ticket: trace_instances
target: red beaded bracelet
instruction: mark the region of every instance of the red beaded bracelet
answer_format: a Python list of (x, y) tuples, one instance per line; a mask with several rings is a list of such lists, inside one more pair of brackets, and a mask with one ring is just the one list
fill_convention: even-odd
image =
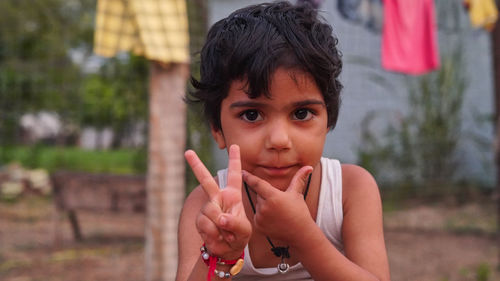
[[(237, 274), (241, 271), (244, 261), (244, 252), (238, 259), (232, 260), (226, 260), (219, 257), (216, 257), (209, 254), (204, 243), (200, 249), (202, 259), (209, 268), (207, 276), (207, 281), (210, 281), (212, 276), (216, 274), (220, 278), (228, 278)], [(215, 268), (217, 264), (224, 265), (233, 265), (233, 267), (227, 272), (220, 271)]]

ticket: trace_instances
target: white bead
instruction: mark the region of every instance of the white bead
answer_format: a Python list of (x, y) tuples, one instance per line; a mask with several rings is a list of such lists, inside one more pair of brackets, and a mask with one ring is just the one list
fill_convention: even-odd
[(224, 278), (225, 276), (225, 272), (221, 271), (219, 271), (218, 274), (219, 278)]
[(209, 254), (205, 252), (202, 254), (202, 258), (205, 260), (208, 260), (210, 256), (209, 255)]

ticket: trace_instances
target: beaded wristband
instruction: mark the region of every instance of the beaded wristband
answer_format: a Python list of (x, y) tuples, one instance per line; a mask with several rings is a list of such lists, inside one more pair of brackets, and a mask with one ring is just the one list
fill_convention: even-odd
[[(209, 268), (207, 276), (207, 281), (210, 281), (212, 276), (215, 275), (220, 278), (229, 278), (239, 273), (240, 272), (244, 262), (244, 252), (238, 259), (232, 260), (225, 260), (219, 257), (216, 257), (209, 254), (204, 243), (200, 249), (202, 259)], [(220, 271), (215, 268), (217, 264), (222, 265), (233, 265), (229, 271), (229, 272)]]

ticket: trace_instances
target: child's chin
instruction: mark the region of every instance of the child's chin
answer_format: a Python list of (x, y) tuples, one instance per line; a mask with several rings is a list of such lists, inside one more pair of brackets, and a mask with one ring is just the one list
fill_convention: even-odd
[(268, 181), (271, 185), (277, 189), (282, 191), (286, 191), (288, 189), (290, 182), (290, 180), (288, 179), (270, 179), (272, 180)]

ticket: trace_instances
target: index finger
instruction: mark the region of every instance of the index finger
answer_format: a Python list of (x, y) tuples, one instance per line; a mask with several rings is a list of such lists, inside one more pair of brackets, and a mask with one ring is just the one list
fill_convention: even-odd
[(185, 151), (185, 158), (190, 166), (195, 176), (206, 193), (211, 200), (217, 195), (219, 191), (219, 187), (210, 173), (203, 163), (199, 158), (196, 153), (192, 150)]
[(238, 145), (231, 145), (229, 151), (229, 159), (227, 177), (227, 187), (231, 187), (239, 189), (241, 189), (242, 181), (241, 165), (240, 150)]
[(247, 185), (262, 198), (265, 199), (272, 196), (276, 191), (276, 189), (269, 184), (269, 183), (262, 179), (254, 175), (253, 175), (247, 171), (243, 171), (243, 178)]

